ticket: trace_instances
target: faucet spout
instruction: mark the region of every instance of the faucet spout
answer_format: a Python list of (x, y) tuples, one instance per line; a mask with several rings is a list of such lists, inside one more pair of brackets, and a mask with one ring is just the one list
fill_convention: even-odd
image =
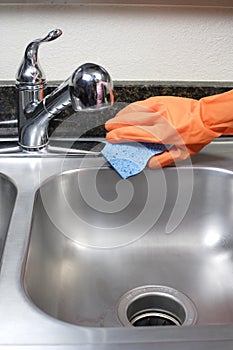
[[(18, 115), (19, 145), (24, 149), (30, 151), (43, 149), (49, 143), (48, 134), (48, 128), (50, 120), (67, 108), (71, 106), (76, 113), (81, 110), (90, 111), (110, 107), (114, 101), (112, 80), (108, 72), (102, 67), (96, 64), (88, 63), (79, 66), (70, 77), (61, 84), (50, 94), (45, 97), (43, 95), (45, 84), (45, 78), (41, 79), (32, 79), (28, 83), (27, 74), (25, 80), (22, 67), (25, 66), (23, 62), (20, 69), (17, 77), (18, 99)], [(60, 30), (50, 32), (44, 39), (35, 40), (33, 43), (55, 40), (60, 34)], [(38, 66), (34, 61), (34, 66)]]

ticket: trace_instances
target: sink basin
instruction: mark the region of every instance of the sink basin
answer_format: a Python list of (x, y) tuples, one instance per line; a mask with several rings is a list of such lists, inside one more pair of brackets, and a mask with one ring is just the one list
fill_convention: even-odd
[(0, 222), (0, 260), (1, 258), (3, 253), (5, 241), (7, 236), (8, 229), (11, 217), (14, 207), (17, 191), (15, 186), (8, 177), (7, 177), (2, 174), (0, 174), (0, 213), (1, 217)]
[(183, 323), (200, 325), (233, 324), (233, 177), (231, 172), (207, 167), (187, 168), (183, 167), (154, 170), (146, 169), (143, 173), (124, 181), (111, 169), (106, 167), (101, 169), (89, 168), (71, 171), (51, 178), (40, 187), (35, 197), (30, 236), (23, 278), (23, 283), (26, 294), (35, 305), (49, 315), (65, 322), (88, 327), (115, 327), (148, 325), (144, 323), (133, 324), (132, 320), (149, 310), (150, 325), (156, 319), (154, 311), (158, 311), (162, 314), (167, 313), (167, 324), (172, 325), (171, 316)]

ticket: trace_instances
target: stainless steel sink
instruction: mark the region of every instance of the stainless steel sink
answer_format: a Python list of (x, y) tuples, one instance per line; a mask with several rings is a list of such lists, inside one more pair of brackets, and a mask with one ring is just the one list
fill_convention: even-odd
[[(194, 168), (169, 168), (155, 171), (149, 170), (124, 182), (114, 171), (108, 168), (97, 169), (89, 168), (67, 172), (46, 181), (36, 193), (23, 283), (26, 293), (34, 304), (48, 314), (60, 320), (86, 327), (120, 327), (132, 325), (135, 317), (154, 325), (163, 315), (177, 319), (181, 325), (186, 323), (200, 325), (217, 325), (233, 324), (233, 177), (231, 171), (210, 167), (198, 166)], [(137, 322), (138, 326), (148, 324)]]
[(11, 217), (14, 208), (17, 192), (16, 186), (13, 183), (9, 178), (0, 173), (0, 262), (3, 253), (4, 247), (5, 242)]
[(105, 164), (105, 160), (96, 154), (71, 154), (51, 152), (25, 153), (10, 148), (0, 150), (1, 231), (6, 238), (1, 261), (0, 286), (0, 302), (1, 326), (0, 349), (51, 349), (58, 348), (62, 350), (204, 350), (233, 350), (233, 259), (232, 255), (233, 187), (233, 140), (214, 141), (188, 163), (184, 162), (178, 166), (154, 171), (147, 169), (141, 174), (126, 181), (120, 180), (119, 176)]

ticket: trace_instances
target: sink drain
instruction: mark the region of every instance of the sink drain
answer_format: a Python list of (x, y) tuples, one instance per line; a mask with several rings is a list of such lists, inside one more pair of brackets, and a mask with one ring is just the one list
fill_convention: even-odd
[(118, 317), (121, 323), (125, 326), (143, 327), (154, 326), (185, 326), (194, 324), (197, 316), (196, 310), (190, 299), (182, 293), (172, 288), (164, 286), (142, 286), (129, 291), (121, 297), (118, 303), (117, 308)]
[(173, 325), (180, 326), (180, 322), (173, 316), (161, 312), (157, 312), (151, 311), (149, 312), (144, 312), (141, 314), (134, 316), (130, 321), (131, 324), (136, 327), (149, 326), (162, 326)]

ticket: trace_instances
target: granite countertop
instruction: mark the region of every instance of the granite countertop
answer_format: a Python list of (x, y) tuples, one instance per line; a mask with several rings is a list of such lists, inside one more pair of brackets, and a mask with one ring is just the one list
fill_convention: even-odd
[[(106, 132), (104, 126), (105, 121), (112, 117), (121, 109), (128, 104), (132, 102), (145, 99), (152, 96), (167, 95), (178, 96), (199, 99), (202, 97), (225, 92), (233, 88), (233, 83), (227, 82), (169, 82), (137, 81), (116, 81), (114, 84), (114, 90), (115, 102), (113, 107), (107, 110), (92, 112), (82, 112), (74, 113), (72, 109), (68, 109), (50, 122), (49, 134), (55, 137), (105, 137)], [(17, 95), (14, 82), (0, 81), (0, 137), (17, 137), (17, 119), (16, 115)], [(60, 82), (52, 82), (48, 84), (47, 93), (51, 92)]]

